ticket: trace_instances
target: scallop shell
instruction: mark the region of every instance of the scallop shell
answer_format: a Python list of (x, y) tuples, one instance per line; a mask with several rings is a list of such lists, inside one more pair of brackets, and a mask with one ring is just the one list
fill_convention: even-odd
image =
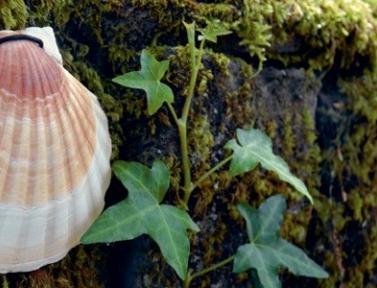
[[(81, 237), (100, 213), (104, 205), (104, 195), (110, 183), (110, 164), (111, 144), (106, 117), (94, 95), (34, 42), (24, 40), (0, 43), (0, 272), (4, 273), (34, 270), (44, 265), (55, 262), (64, 257), (71, 248), (78, 244)], [(0, 32), (0, 38), (11, 33), (23, 32)]]

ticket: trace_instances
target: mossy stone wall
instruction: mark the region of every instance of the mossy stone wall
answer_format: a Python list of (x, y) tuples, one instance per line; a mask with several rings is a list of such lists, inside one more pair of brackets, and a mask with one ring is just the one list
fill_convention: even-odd
[[(372, 0), (318, 0), (212, 0), (129, 0), (90, 1), (54, 0), (5, 0), (0, 2), (0, 29), (21, 29), (26, 26), (53, 26), (64, 57), (66, 68), (97, 95), (109, 119), (114, 148), (113, 159), (138, 160), (145, 163), (161, 156), (173, 168), (172, 191), (169, 201), (174, 201), (179, 185), (179, 157), (176, 134), (165, 109), (152, 118), (147, 117), (142, 93), (118, 87), (111, 83), (111, 78), (126, 71), (137, 69), (139, 52), (149, 46), (162, 58), (170, 58), (172, 71), (165, 79), (175, 90), (177, 106), (181, 105), (188, 79), (188, 61), (183, 20), (204, 25), (206, 20), (216, 18), (227, 24), (234, 34), (222, 38), (206, 50), (191, 118), (190, 146), (195, 176), (200, 174), (223, 156), (222, 146), (234, 133), (236, 127), (256, 126), (265, 130), (274, 140), (275, 148), (289, 163), (293, 171), (305, 181), (315, 200), (314, 208), (273, 175), (259, 170), (232, 181), (226, 172), (220, 172), (204, 183), (190, 204), (194, 217), (204, 232), (193, 237), (192, 267), (206, 266), (229, 255), (245, 237), (241, 232), (242, 222), (233, 205), (242, 199), (257, 205), (270, 194), (282, 193), (289, 198), (289, 207), (283, 229), (283, 235), (303, 248), (329, 271), (331, 278), (321, 281), (293, 277), (288, 273), (282, 272), (283, 287), (376, 287), (377, 231), (377, 121), (377, 4)], [(111, 271), (119, 244), (109, 247), (80, 247), (75, 249), (61, 262), (32, 273), (9, 275), (2, 278), (3, 287), (90, 287), (118, 287), (113, 278), (122, 278)], [(133, 274), (123, 276), (139, 287), (177, 287), (178, 281), (171, 269), (162, 261), (155, 246), (148, 243), (145, 259), (154, 261), (134, 261), (138, 254), (123, 261), (124, 271), (129, 271), (128, 265), (136, 265)], [(232, 275), (229, 267), (197, 281), (195, 287), (209, 287), (209, 283), (217, 283), (222, 287), (247, 287), (247, 275)], [(115, 180), (109, 191), (108, 203), (112, 203), (126, 195)]]

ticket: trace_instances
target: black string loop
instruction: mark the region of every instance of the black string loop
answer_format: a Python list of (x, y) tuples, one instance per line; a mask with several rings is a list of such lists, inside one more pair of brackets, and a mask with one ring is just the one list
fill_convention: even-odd
[(14, 35), (11, 35), (3, 37), (0, 38), (0, 44), (12, 41), (18, 41), (25, 40), (33, 42), (37, 44), (42, 48), (43, 48), (44, 44), (42, 40), (36, 37), (24, 34), (18, 34)]

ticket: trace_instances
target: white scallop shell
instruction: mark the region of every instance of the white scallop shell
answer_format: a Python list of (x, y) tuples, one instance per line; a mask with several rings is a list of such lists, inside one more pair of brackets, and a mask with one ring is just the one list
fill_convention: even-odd
[[(109, 185), (111, 173), (110, 168), (111, 141), (109, 136), (107, 119), (95, 96), (90, 92), (41, 48), (34, 43), (26, 40), (0, 43), (0, 273), (30, 271), (63, 258), (71, 248), (78, 244), (81, 237), (100, 213), (104, 205), (104, 195)], [(0, 37), (10, 33), (0, 33)]]

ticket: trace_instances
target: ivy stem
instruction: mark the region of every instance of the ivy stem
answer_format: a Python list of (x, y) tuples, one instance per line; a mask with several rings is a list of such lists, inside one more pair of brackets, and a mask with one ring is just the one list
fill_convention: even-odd
[(196, 188), (197, 188), (199, 184), (205, 180), (215, 172), (221, 168), (230, 161), (232, 160), (233, 156), (232, 154), (217, 164), (207, 172), (198, 179), (191, 187), (191, 192)]
[(179, 124), (179, 119), (173, 106), (171, 105), (173, 104), (167, 103), (168, 108), (178, 128)]
[[(191, 57), (191, 76), (188, 91), (188, 93), (184, 106), (181, 119), (186, 122), (188, 117), (195, 88), (198, 74), (199, 70), (200, 70), (204, 47), (205, 42), (204, 38), (201, 42), (199, 52), (197, 58), (195, 58), (195, 56)], [(194, 47), (191, 52), (194, 56), (195, 54), (195, 47)]]
[(3, 288), (9, 288), (9, 284), (7, 278), (7, 276), (6, 275), (2, 275), (3, 280), (2, 287)]
[(191, 75), (190, 82), (188, 90), (188, 94), (185, 101), (183, 109), (181, 118), (177, 122), (179, 132), (181, 152), (182, 164), (184, 176), (184, 183), (183, 192), (184, 190), (183, 206), (187, 209), (193, 185), (191, 179), (191, 166), (188, 153), (187, 128), (187, 122), (192, 100), (196, 84), (199, 71), (200, 70), (203, 53), (205, 40), (203, 39), (201, 42), (199, 51), (197, 57), (195, 57), (196, 51), (195, 46), (191, 47)]
[(184, 177), (184, 185), (183, 189), (184, 193), (183, 205), (187, 209), (189, 200), (192, 183), (191, 180), (191, 170), (189, 157), (188, 152), (187, 131), (187, 126), (185, 122), (181, 119), (179, 119), (178, 122), (178, 128), (180, 140), (181, 155), (182, 161), (182, 165)]
[(230, 263), (235, 259), (235, 255), (232, 256), (224, 260), (209, 267), (192, 274), (189, 273), (184, 281), (184, 283), (183, 287), (185, 288), (189, 288), (191, 283), (193, 280), (206, 274), (224, 266)]

